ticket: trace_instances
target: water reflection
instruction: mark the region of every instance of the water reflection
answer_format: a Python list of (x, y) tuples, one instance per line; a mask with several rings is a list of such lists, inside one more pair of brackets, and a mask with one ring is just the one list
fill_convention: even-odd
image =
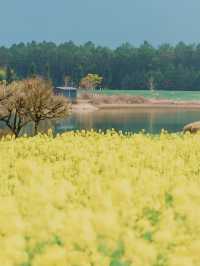
[(72, 114), (70, 118), (55, 123), (54, 126), (56, 132), (61, 132), (70, 130), (85, 129), (89, 129), (104, 130), (113, 128), (117, 130), (137, 132), (141, 131), (143, 129), (150, 133), (159, 133), (162, 129), (166, 129), (170, 132), (174, 132), (181, 131), (185, 124), (192, 122), (200, 120), (200, 110), (194, 109), (185, 110), (183, 109), (167, 108), (163, 109), (159, 108), (155, 108), (143, 109), (139, 108), (137, 109), (133, 109), (127, 110), (123, 109), (107, 110), (102, 110), (94, 112), (88, 113)]
[[(200, 110), (196, 109), (191, 109), (183, 110), (185, 109), (167, 108), (136, 108), (130, 109), (101, 110), (93, 112), (74, 113), (67, 118), (62, 120), (56, 121), (46, 121), (42, 123), (39, 128), (39, 132), (46, 133), (49, 128), (52, 128), (54, 134), (72, 130), (86, 129), (88, 130), (92, 129), (99, 130), (99, 129), (104, 130), (113, 128), (117, 130), (136, 132), (140, 132), (143, 128), (146, 132), (153, 133), (159, 133), (163, 129), (164, 129), (170, 132), (176, 132), (181, 131), (184, 126), (189, 123), (200, 120)], [(21, 133), (22, 135), (26, 133), (31, 136), (33, 135), (33, 127), (30, 123)], [(0, 128), (5, 128), (5, 126), (0, 122)]]

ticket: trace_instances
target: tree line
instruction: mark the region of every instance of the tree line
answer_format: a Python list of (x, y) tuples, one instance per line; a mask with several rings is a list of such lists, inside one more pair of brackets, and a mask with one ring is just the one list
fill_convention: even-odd
[(75, 86), (79, 86), (81, 80), (90, 73), (97, 74), (103, 78), (102, 85), (104, 88), (117, 89), (132, 89), (136, 90), (145, 89), (170, 90), (200, 90), (200, 44), (186, 44), (181, 42), (174, 46), (167, 44), (163, 44), (158, 47), (154, 47), (146, 41), (138, 47), (136, 47), (128, 43), (123, 44), (117, 48), (113, 49), (107, 47), (97, 46), (91, 42), (81, 45), (77, 45), (70, 41), (57, 45), (52, 42), (45, 42), (39, 43), (33, 42), (25, 44), (23, 43), (15, 44), (10, 47), (0, 47), (0, 81), (5, 74), (11, 80), (18, 79), (22, 79), (36, 75), (40, 75), (47, 79), (51, 79), (54, 85), (59, 86), (63, 85), (66, 76), (70, 78), (70, 85)]

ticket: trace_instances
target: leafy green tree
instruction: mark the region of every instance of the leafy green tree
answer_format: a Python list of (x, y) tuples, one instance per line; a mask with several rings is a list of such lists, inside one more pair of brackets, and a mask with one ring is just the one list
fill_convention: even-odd
[(89, 74), (83, 78), (80, 82), (80, 87), (86, 89), (94, 89), (102, 83), (103, 78), (101, 77), (97, 74)]

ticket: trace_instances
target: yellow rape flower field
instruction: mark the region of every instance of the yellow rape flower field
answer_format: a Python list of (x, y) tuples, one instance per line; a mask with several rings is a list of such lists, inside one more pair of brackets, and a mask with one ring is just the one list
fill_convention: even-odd
[(143, 134), (127, 135), (118, 134), (113, 131), (107, 132), (107, 134), (83, 131), (66, 133), (55, 138), (50, 135), (39, 135), (33, 138), (23, 137), (16, 140), (8, 136), (0, 141), (0, 266), (166, 266), (200, 266), (200, 135), (181, 135), (161, 133), (158, 137)]

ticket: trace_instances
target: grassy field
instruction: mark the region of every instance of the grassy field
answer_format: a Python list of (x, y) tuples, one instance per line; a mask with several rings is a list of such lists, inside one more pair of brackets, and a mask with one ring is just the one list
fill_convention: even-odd
[(176, 101), (183, 100), (193, 101), (192, 100), (198, 101), (196, 100), (200, 101), (200, 91), (156, 91), (140, 90), (102, 90), (104, 91), (99, 91), (97, 92), (102, 94), (109, 95), (114, 95), (112, 94), (120, 95), (118, 94), (133, 95), (137, 96), (139, 95), (143, 96), (149, 99), (150, 98), (159, 99), (163, 99), (178, 100)]
[(200, 199), (199, 195), (200, 183), (200, 135), (188, 135), (164, 134), (152, 136), (142, 134), (132, 135), (121, 135), (111, 131), (106, 134), (82, 131), (78, 133), (70, 132), (55, 138), (51, 136), (39, 136), (32, 138), (22, 138), (15, 140), (8, 137), (0, 141), (0, 261), (2, 266), (138, 266), (199, 266), (200, 230)]

